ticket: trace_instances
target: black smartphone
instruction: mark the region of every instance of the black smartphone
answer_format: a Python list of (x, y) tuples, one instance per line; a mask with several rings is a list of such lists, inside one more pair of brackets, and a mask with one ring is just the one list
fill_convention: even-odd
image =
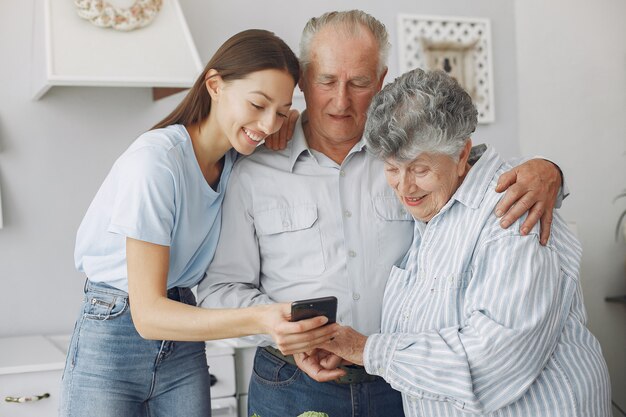
[(337, 298), (333, 296), (319, 298), (302, 300), (292, 302), (291, 307), (291, 321), (297, 321), (318, 316), (324, 316), (328, 318), (328, 324), (336, 322)]

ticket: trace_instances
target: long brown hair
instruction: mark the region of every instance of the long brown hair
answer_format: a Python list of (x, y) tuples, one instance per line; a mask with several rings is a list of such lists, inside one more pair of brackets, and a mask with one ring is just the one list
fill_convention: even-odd
[(205, 86), (207, 74), (210, 69), (215, 69), (224, 81), (230, 81), (244, 78), (251, 73), (262, 70), (271, 69), (286, 70), (292, 77), (296, 86), (299, 79), (299, 66), (298, 59), (286, 43), (272, 32), (258, 29), (250, 29), (239, 33), (231, 37), (217, 50), (184, 99), (171, 113), (153, 127), (153, 129), (163, 128), (173, 124), (189, 125), (199, 122), (209, 115), (211, 104), (211, 98)]

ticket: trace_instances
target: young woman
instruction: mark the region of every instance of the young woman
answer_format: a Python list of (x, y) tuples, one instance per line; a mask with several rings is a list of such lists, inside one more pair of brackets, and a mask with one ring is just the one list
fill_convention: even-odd
[(212, 310), (196, 307), (191, 288), (201, 280), (213, 256), (220, 231), (221, 205), (229, 175), (238, 154), (251, 154), (262, 140), (280, 128), (290, 108), (293, 90), (299, 78), (298, 60), (288, 46), (271, 32), (250, 29), (233, 36), (220, 47), (181, 104), (152, 130), (140, 136), (115, 163), (89, 208), (78, 230), (75, 254), (76, 268), (86, 274), (85, 297), (73, 334), (62, 382), (60, 416), (210, 416), (209, 376), (203, 341), (264, 333), (270, 334), (285, 354), (304, 351), (334, 336), (335, 326), (323, 326), (327, 319), (320, 317), (296, 323), (289, 322), (289, 304), (267, 305), (235, 310)]

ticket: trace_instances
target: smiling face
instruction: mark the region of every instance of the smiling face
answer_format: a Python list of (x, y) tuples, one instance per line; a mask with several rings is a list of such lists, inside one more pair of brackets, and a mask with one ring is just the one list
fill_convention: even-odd
[(291, 105), (295, 81), (287, 71), (274, 69), (268, 69), (251, 73), (242, 79), (225, 82), (217, 75), (206, 81), (212, 100), (212, 105), (210, 116), (215, 120), (221, 131), (221, 136), (227, 138), (233, 148), (243, 155), (251, 154), (260, 143), (269, 135), (279, 130), (286, 118)]
[(472, 145), (469, 140), (462, 152), (458, 162), (448, 155), (428, 153), (421, 153), (416, 159), (406, 162), (401, 162), (392, 158), (385, 160), (385, 173), (387, 181), (396, 194), (400, 201), (415, 219), (425, 222), (429, 221), (442, 209), (459, 187), (470, 167), (467, 163), (467, 158)]
[(374, 95), (380, 90), (385, 73), (377, 75), (379, 50), (373, 35), (364, 27), (356, 36), (329, 25), (315, 35), (311, 45), (311, 62), (301, 78), (300, 85), (305, 97), (311, 136), (308, 140), (311, 146), (321, 142), (333, 145), (347, 144), (351, 146), (360, 140), (364, 130), (367, 109)]

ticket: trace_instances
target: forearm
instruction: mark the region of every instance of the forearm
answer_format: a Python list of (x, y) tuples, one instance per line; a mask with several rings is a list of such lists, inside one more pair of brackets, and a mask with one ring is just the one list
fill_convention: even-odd
[(200, 341), (247, 336), (267, 332), (263, 321), (265, 313), (264, 306), (260, 306), (242, 309), (207, 309), (189, 305), (163, 297), (159, 297), (146, 305), (134, 306), (131, 299), (131, 312), (135, 326), (142, 337), (147, 339), (187, 341)]

